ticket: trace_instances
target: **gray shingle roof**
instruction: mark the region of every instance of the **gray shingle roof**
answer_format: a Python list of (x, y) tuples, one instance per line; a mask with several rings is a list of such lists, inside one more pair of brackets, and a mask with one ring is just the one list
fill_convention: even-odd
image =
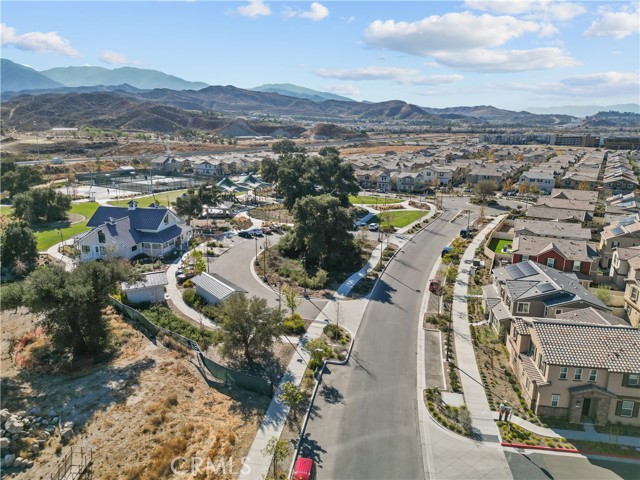
[(629, 326), (623, 319), (607, 313), (588, 307), (590, 308), (579, 309), (566, 312), (556, 315), (556, 319), (559, 319), (569, 321), (576, 323), (584, 323), (600, 325), (616, 325)]
[(548, 364), (589, 368), (602, 368), (613, 372), (630, 373), (640, 373), (640, 330), (629, 326), (608, 326), (560, 322), (556, 320), (544, 319), (533, 319), (530, 326), (535, 332), (546, 360)]
[(192, 278), (191, 280), (193, 284), (201, 288), (216, 298), (221, 301), (234, 293), (247, 293), (245, 290), (237, 286), (216, 274), (202, 273)]
[(133, 284), (128, 284), (123, 282), (121, 285), (124, 291), (128, 291), (142, 289), (155, 286), (163, 286), (168, 284), (167, 278), (165, 272), (153, 272), (145, 274), (141, 280)]

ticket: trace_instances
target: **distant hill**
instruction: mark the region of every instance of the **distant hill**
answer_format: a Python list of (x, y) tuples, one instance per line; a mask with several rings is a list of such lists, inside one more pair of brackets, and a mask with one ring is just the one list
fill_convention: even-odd
[(40, 73), (66, 87), (73, 87), (103, 85), (118, 85), (127, 84), (140, 89), (168, 88), (175, 90), (197, 90), (207, 87), (207, 83), (187, 81), (175, 76), (166, 74), (160, 71), (130, 67), (124, 67), (113, 69), (91, 66), (59, 67), (45, 70)]
[(544, 114), (564, 114), (579, 117), (584, 117), (591, 116), (603, 111), (612, 111), (621, 112), (640, 113), (640, 104), (620, 104), (605, 106), (588, 105), (584, 106), (570, 106), (548, 107), (534, 107), (527, 109), (529, 111), (533, 113)]
[(640, 114), (636, 113), (623, 113), (615, 111), (608, 111), (606, 112), (599, 112), (592, 116), (588, 116), (582, 121), (581, 125), (587, 127), (619, 127), (623, 126), (628, 127), (640, 127)]
[(62, 84), (48, 77), (33, 69), (16, 63), (10, 60), (4, 58), (0, 60), (0, 91), (4, 92), (31, 89), (48, 89), (62, 87)]
[(501, 109), (488, 105), (483, 105), (479, 106), (466, 106), (442, 108), (438, 108), (420, 107), (425, 111), (437, 115), (443, 116), (443, 118), (452, 119), (451, 115), (459, 115), (491, 123), (508, 124), (513, 125), (546, 126), (568, 124), (575, 119), (569, 115), (551, 114), (545, 115), (535, 114), (525, 111), (518, 112)]
[(307, 99), (316, 102), (321, 102), (325, 100), (348, 101), (350, 102), (354, 100), (349, 98), (327, 92), (319, 91), (287, 83), (282, 84), (266, 84), (250, 89), (254, 91), (276, 93), (292, 97)]
[(2, 99), (5, 100), (9, 100), (15, 97), (26, 94), (31, 95), (54, 94), (84, 93), (99, 92), (112, 92), (135, 93), (141, 93), (149, 90), (138, 89), (127, 84), (121, 85), (103, 85), (74, 87), (64, 87), (40, 89), (28, 89), (20, 91), (15, 91), (3, 92)]
[(357, 138), (365, 138), (369, 136), (364, 132), (356, 131), (339, 126), (335, 124), (327, 123), (319, 123), (307, 131), (304, 136), (315, 139), (341, 139), (345, 140)]

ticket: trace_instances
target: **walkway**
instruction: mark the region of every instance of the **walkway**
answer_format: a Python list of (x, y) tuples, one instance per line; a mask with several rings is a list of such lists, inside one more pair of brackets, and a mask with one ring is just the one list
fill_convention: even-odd
[(471, 242), (461, 259), (453, 295), (452, 315), (455, 338), (455, 348), (457, 364), (466, 402), (476, 433), (482, 436), (484, 441), (499, 442), (499, 433), (493, 417), (493, 412), (489, 407), (477, 364), (469, 326), (467, 304), (467, 296), (469, 276), (469, 268), (475, 255), (476, 250), (488, 234), (494, 229), (505, 215), (501, 215), (488, 224)]
[(180, 268), (182, 260), (187, 256), (183, 255), (172, 263), (167, 269), (166, 274), (168, 282), (165, 288), (166, 292), (165, 294), (166, 298), (170, 299), (174, 306), (183, 314), (195, 321), (200, 323), (204, 326), (214, 329), (219, 328), (216, 324), (200, 313), (188, 306), (184, 301), (180, 292), (177, 287), (176, 276), (176, 271)]
[(45, 252), (51, 257), (64, 263), (65, 271), (72, 271), (75, 267), (73, 259), (59, 252), (59, 248), (65, 245), (73, 245), (73, 239), (67, 239), (48, 248)]
[(382, 251), (384, 243), (381, 243), (374, 248), (369, 259), (362, 268), (344, 281), (336, 291), (336, 296), (343, 298), (347, 297), (352, 289), (361, 279), (365, 277), (369, 270), (377, 266), (382, 256)]

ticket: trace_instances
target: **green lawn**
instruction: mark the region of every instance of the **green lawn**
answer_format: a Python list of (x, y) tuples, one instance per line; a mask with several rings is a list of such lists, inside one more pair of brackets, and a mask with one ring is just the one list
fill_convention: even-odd
[[(352, 204), (379, 204), (381, 205), (385, 203), (384, 197), (366, 196), (362, 196), (349, 196), (349, 202)], [(400, 203), (404, 200), (393, 198), (386, 198), (386, 204), (393, 204)]]
[(508, 244), (512, 244), (514, 240), (502, 239), (497, 239), (495, 238), (490, 241), (488, 248), (495, 252), (496, 253), (504, 253), (506, 252), (502, 252), (502, 247)]
[(39, 251), (43, 251), (60, 242), (61, 234), (64, 241), (72, 236), (91, 229), (85, 225), (98, 207), (98, 203), (94, 202), (84, 202), (80, 203), (73, 203), (70, 213), (84, 216), (86, 218), (82, 222), (60, 229), (44, 229), (35, 232), (37, 243), (37, 247)]
[(402, 228), (414, 222), (428, 214), (428, 211), (422, 210), (394, 210), (376, 215), (370, 220), (370, 223), (378, 223), (384, 226), (388, 222), (393, 226), (397, 228)]
[(0, 207), (0, 216), (6, 216), (11, 217), (13, 214), (13, 206), (3, 205), (1, 206)]
[[(157, 193), (153, 196), (149, 196), (134, 198), (138, 203), (138, 207), (147, 207), (153, 203), (157, 202), (165, 206), (170, 206), (167, 204), (174, 202), (176, 198), (188, 191), (184, 188), (183, 190), (179, 190)], [(127, 198), (127, 199), (117, 201), (113, 201), (107, 202), (111, 205), (118, 206), (127, 206), (127, 203), (133, 198)]]

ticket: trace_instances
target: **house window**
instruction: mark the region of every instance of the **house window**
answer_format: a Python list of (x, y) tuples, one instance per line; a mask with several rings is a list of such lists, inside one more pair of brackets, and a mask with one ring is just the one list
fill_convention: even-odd
[(558, 407), (559, 403), (560, 395), (558, 394), (552, 394), (551, 397), (551, 406), (554, 407)]
[(547, 258), (546, 263), (547, 266), (553, 268), (555, 268), (555, 259), (551, 258)]
[(574, 380), (577, 381), (581, 381), (583, 369), (581, 368), (575, 368), (574, 375)]
[(170, 215), (166, 214), (163, 220), (163, 222), (166, 226), (169, 222), (169, 216)]
[(562, 367), (560, 368), (559, 379), (562, 380), (566, 380), (568, 376), (568, 367)]
[(89, 254), (91, 249), (90, 250), (90, 246), (86, 245), (82, 245), (82, 254)]
[(597, 370), (595, 369), (590, 369), (589, 376), (589, 381), (592, 382), (596, 382), (597, 380)]
[(577, 261), (573, 261), (573, 271), (575, 271), (579, 272), (581, 269), (581, 262)]
[(612, 241), (612, 245), (611, 246), (612, 248), (616, 248), (619, 247), (620, 243), (619, 241)]
[(545, 371), (546, 364), (544, 359), (544, 355), (541, 354), (538, 361), (538, 369), (542, 372), (544, 373)]
[(131, 251), (136, 251), (137, 249), (137, 245), (133, 245), (131, 248)]
[(528, 377), (527, 376), (525, 386), (525, 390), (528, 392), (530, 388), (531, 383)]
[(555, 309), (555, 315), (558, 315), (562, 313), (562, 309)]
[(98, 242), (103, 244), (106, 243), (106, 239), (105, 235), (103, 231), (99, 230), (97, 234), (98, 236)]
[(530, 305), (529, 303), (525, 303), (519, 302), (517, 305), (517, 313), (521, 313), (528, 314)]
[(630, 417), (634, 416), (635, 404), (633, 401), (622, 401), (618, 403), (619, 407), (619, 413), (618, 415), (622, 417)]
[(534, 344), (532, 343), (530, 343), (528, 351), (528, 354), (532, 359), (535, 358), (536, 352), (536, 348)]
[(637, 288), (633, 287), (631, 289), (631, 299), (632, 301), (636, 301), (638, 299), (638, 295), (639, 291)]
[(624, 374), (623, 379), (623, 386), (630, 387), (639, 387), (640, 385), (640, 374), (628, 373), (630, 374)]
[(525, 262), (529, 260), (529, 255), (522, 255), (522, 261)]

